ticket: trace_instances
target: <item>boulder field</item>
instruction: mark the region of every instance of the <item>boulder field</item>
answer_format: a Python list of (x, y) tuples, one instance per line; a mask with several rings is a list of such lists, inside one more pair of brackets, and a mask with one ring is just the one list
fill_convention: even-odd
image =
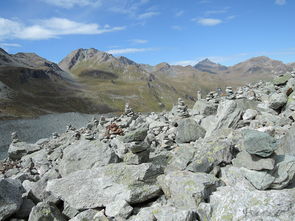
[(7, 158), (0, 165), (0, 220), (23, 221), (125, 221), (282, 221), (295, 220), (295, 148), (294, 144), (295, 130), (295, 73), (288, 73), (283, 76), (279, 76), (272, 82), (260, 82), (247, 85), (236, 90), (228, 87), (225, 94), (211, 91), (205, 99), (200, 97), (192, 109), (188, 109), (181, 98), (170, 112), (142, 114), (134, 112), (127, 103), (124, 112), (121, 116), (93, 118), (84, 128), (75, 128), (69, 124), (64, 133), (53, 133), (51, 137), (32, 143), (22, 142), (16, 132), (12, 134)]

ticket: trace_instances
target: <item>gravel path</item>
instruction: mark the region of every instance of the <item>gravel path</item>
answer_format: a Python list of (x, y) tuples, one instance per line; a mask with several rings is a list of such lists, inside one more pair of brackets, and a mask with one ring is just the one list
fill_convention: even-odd
[(6, 157), (8, 148), (11, 141), (11, 132), (16, 131), (20, 139), (20, 140), (28, 142), (33, 143), (42, 138), (50, 137), (53, 132), (61, 133), (65, 131), (67, 125), (71, 124), (73, 127), (80, 128), (86, 125), (88, 121), (94, 117), (98, 118), (101, 116), (97, 114), (86, 114), (76, 113), (72, 113), (52, 114), (42, 116), (35, 119), (8, 120), (4, 121), (0, 121), (0, 160)]

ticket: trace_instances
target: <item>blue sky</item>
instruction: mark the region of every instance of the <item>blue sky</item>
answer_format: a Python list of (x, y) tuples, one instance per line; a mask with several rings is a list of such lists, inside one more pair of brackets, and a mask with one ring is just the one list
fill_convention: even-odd
[(194, 64), (202, 59), (207, 58), (219, 63), (227, 65), (232, 65), (251, 57), (263, 55), (286, 62), (295, 62), (295, 0), (290, 0), (0, 0), (0, 46), (10, 53), (23, 52), (33, 52), (52, 61), (57, 62), (73, 50), (80, 48), (94, 48), (111, 53), (117, 56), (125, 56), (139, 63), (156, 64), (162, 62), (185, 65)]

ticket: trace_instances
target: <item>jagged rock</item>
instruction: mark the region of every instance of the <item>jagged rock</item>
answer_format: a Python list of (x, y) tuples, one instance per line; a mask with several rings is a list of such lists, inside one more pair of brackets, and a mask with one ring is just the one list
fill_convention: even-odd
[(148, 163), (147, 164), (133, 165), (123, 165), (125, 164), (112, 164), (102, 167), (77, 171), (59, 179), (49, 181), (46, 189), (51, 192), (57, 197), (62, 199), (68, 203), (72, 207), (76, 209), (84, 209), (102, 207), (117, 200), (124, 200), (130, 203), (140, 203), (155, 197), (161, 194), (160, 188), (155, 184), (157, 176), (162, 173), (161, 169)]
[(186, 210), (173, 207), (169, 206), (162, 206), (164, 207), (157, 208), (152, 211), (152, 212), (154, 216), (157, 221), (192, 221), (196, 220), (196, 216), (197, 217), (195, 212), (191, 210)]
[(206, 132), (204, 128), (197, 124), (195, 120), (191, 119), (184, 119), (179, 122), (176, 133), (176, 142), (179, 143), (187, 143), (198, 140), (199, 138), (203, 138), (204, 137)]
[(295, 156), (283, 155), (280, 155), (276, 156), (276, 167), (273, 173), (273, 176), (275, 176), (275, 179), (271, 186), (271, 188), (276, 189), (283, 189), (283, 188), (288, 186), (289, 184), (293, 182), (295, 183)]
[(284, 74), (286, 75), (279, 76), (275, 78), (274, 79), (273, 81), (274, 85), (278, 86), (283, 85), (285, 85), (292, 76), (290, 75), (292, 74)]
[(251, 155), (247, 152), (245, 151), (243, 151), (239, 153), (236, 158), (232, 160), (233, 166), (238, 167), (243, 167), (252, 170), (258, 170), (256, 171), (265, 170), (273, 170), (275, 165), (275, 160), (271, 158), (263, 158), (255, 155)]
[(128, 152), (128, 149), (126, 145), (122, 140), (123, 139), (114, 138), (112, 140), (111, 138), (110, 144), (114, 151), (117, 156), (122, 159), (123, 157), (124, 159), (124, 155)]
[(9, 147), (8, 151), (8, 155), (11, 160), (19, 160), (24, 156), (26, 155), (37, 151), (40, 150), (40, 146), (34, 144), (30, 144), (23, 142), (12, 142)]
[(133, 209), (125, 200), (119, 200), (117, 201), (111, 202), (111, 203), (106, 205), (106, 207), (105, 214), (109, 217), (117, 217), (128, 218), (131, 213), (132, 213)]
[(244, 138), (243, 139), (243, 144), (244, 148), (248, 153), (257, 155), (263, 157), (267, 157), (271, 155), (277, 148), (277, 144), (275, 139), (266, 133), (260, 132), (256, 130), (248, 130), (248, 129), (243, 131)]
[(247, 109), (243, 115), (243, 120), (251, 120), (255, 118), (257, 116), (258, 112), (255, 110), (251, 109)]
[(46, 190), (47, 183), (49, 180), (56, 179), (60, 177), (60, 175), (56, 170), (52, 169), (50, 170), (42, 176), (42, 178), (36, 182), (30, 182), (29, 184), (27, 180), (25, 188), (27, 192), (29, 192), (30, 197), (35, 201), (37, 202), (44, 201), (51, 202), (55, 202), (58, 200), (48, 192)]
[(221, 139), (206, 140), (197, 142), (193, 145), (182, 145), (178, 147), (173, 151), (173, 155), (171, 156), (168, 164), (166, 170), (188, 170), (194, 172), (209, 172), (216, 166), (223, 163), (228, 164), (234, 158), (235, 152), (233, 145), (230, 140), (219, 138)]
[(241, 171), (245, 178), (250, 181), (250, 182), (256, 189), (260, 190), (264, 190), (269, 188), (274, 181), (275, 179), (275, 177), (274, 177), (267, 172), (265, 171), (259, 171), (249, 170), (245, 168), (242, 168)]
[(22, 196), (23, 190), (21, 183), (19, 181), (11, 179), (0, 179), (0, 220), (3, 220), (7, 218), (11, 215), (16, 212), (20, 209), (23, 202)]
[(123, 140), (125, 143), (137, 141), (143, 141), (147, 135), (148, 128), (146, 127), (141, 127), (137, 129), (126, 134), (123, 138)]
[(209, 195), (221, 185), (221, 181), (216, 178), (212, 175), (203, 173), (194, 173), (186, 171), (172, 171), (165, 175), (158, 176), (158, 181), (166, 197), (171, 200), (174, 206), (178, 208), (187, 209), (196, 209), (199, 204), (204, 201), (208, 199)]
[(210, 126), (210, 130), (207, 130), (206, 137), (211, 136), (212, 132), (222, 128), (233, 128), (235, 129), (238, 123), (238, 122), (241, 118), (242, 113), (242, 109), (238, 107), (236, 102), (232, 100), (225, 100), (221, 102), (220, 103), (218, 107), (217, 112), (214, 123), (213, 124), (211, 128)]
[(276, 94), (272, 94), (269, 99), (269, 107), (272, 109), (277, 110), (284, 106), (287, 102), (287, 96), (285, 94), (281, 93), (274, 93)]
[(110, 163), (115, 163), (119, 161), (119, 159), (115, 152), (106, 145), (101, 142), (97, 140), (91, 141), (81, 140), (76, 143), (74, 143), (63, 150), (63, 157), (60, 162), (58, 167), (60, 172), (62, 176), (66, 175), (75, 171), (106, 165)]
[(80, 213), (76, 216), (73, 218), (69, 220), (72, 221), (109, 221), (109, 220), (103, 213), (103, 211), (100, 211), (92, 209), (88, 209)]
[(63, 214), (64, 215), (69, 218), (74, 218), (79, 212), (78, 210), (72, 207), (66, 202), (64, 202), (64, 207), (62, 212)]
[(227, 186), (219, 188), (211, 195), (210, 200), (211, 212), (209, 221), (241, 220), (272, 220), (289, 221), (291, 217), (295, 217), (295, 193), (294, 189), (277, 191), (278, 190), (263, 191), (253, 190), (249, 190), (242, 187), (244, 186), (238, 186), (232, 187)]
[(284, 155), (291, 155), (295, 156), (295, 150), (294, 146), (295, 142), (295, 135), (294, 137), (295, 131), (295, 126), (292, 126), (288, 131), (288, 132), (280, 141), (278, 145), (279, 146), (277, 150), (276, 151), (277, 154)]
[(216, 114), (218, 105), (215, 105), (217, 104), (211, 102), (207, 102), (203, 100), (197, 100), (193, 108), (192, 109), (192, 113), (195, 114), (199, 114), (205, 116), (214, 115)]
[(256, 188), (246, 179), (241, 170), (243, 169), (241, 168), (236, 167), (229, 165), (225, 167), (222, 167), (221, 169), (220, 176), (221, 176), (220, 178), (226, 185), (231, 187), (240, 186), (246, 189), (251, 190), (255, 190)]
[(33, 208), (30, 214), (28, 221), (39, 221), (43, 220), (50, 221), (66, 221), (66, 220), (55, 205), (52, 203), (39, 202), (34, 208)]
[(148, 144), (145, 142), (141, 142), (139, 143), (135, 142), (135, 143), (128, 146), (128, 148), (131, 152), (135, 154), (138, 153), (139, 153), (148, 149)]
[(35, 205), (32, 200), (25, 198), (24, 197), (23, 202), (20, 208), (14, 215), (14, 217), (19, 218), (28, 218), (30, 213), (32, 209)]
[(136, 153), (129, 152), (126, 154), (125, 154), (124, 158), (124, 162), (129, 165), (137, 165), (143, 163), (147, 163), (149, 160), (150, 151), (148, 150), (144, 150), (146, 151), (139, 152), (135, 154)]

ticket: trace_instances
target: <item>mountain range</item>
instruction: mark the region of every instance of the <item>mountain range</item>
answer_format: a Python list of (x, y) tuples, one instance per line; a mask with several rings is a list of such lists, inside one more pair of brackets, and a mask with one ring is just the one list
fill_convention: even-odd
[(129, 102), (132, 107), (138, 111), (159, 111), (165, 109), (170, 109), (178, 97), (182, 97), (188, 104), (192, 104), (196, 99), (198, 89), (204, 95), (210, 91), (219, 88), (224, 88), (229, 85), (236, 87), (258, 80), (270, 80), (275, 76), (293, 70), (295, 63), (287, 64), (265, 57), (255, 57), (230, 67), (215, 63), (206, 59), (193, 66), (170, 65), (164, 62), (154, 66), (143, 64), (139, 64), (123, 56), (119, 57), (92, 48), (90, 49), (78, 49), (68, 54), (58, 65), (32, 53), (25, 53), (9, 54), (0, 48), (0, 119), (6, 119), (20, 117), (31, 117), (54, 112), (64, 112), (103, 113), (117, 111), (121, 111), (125, 103)]

